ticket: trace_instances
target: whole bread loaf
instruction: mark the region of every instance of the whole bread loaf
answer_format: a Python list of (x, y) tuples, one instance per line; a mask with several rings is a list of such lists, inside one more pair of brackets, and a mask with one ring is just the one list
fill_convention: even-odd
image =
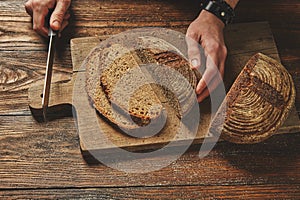
[(214, 134), (221, 133), (221, 137), (231, 142), (238, 143), (256, 143), (268, 138), (281, 126), (288, 116), (290, 110), (294, 103), (295, 97), (295, 90), (292, 78), (285, 68), (278, 61), (260, 53), (252, 57), (248, 62), (233, 84), (220, 108), (211, 124), (210, 132)]

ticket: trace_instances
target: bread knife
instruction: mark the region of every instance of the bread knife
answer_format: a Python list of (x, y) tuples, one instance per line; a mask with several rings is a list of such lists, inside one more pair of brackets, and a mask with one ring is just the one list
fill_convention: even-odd
[(43, 115), (44, 121), (47, 121), (47, 113), (49, 102), (51, 84), (52, 72), (53, 65), (54, 59), (55, 49), (55, 45), (56, 41), (57, 33), (50, 28), (49, 27), (48, 37), (49, 35), (49, 40), (48, 53), (47, 60), (45, 77), (44, 84), (42, 99), (42, 103)]

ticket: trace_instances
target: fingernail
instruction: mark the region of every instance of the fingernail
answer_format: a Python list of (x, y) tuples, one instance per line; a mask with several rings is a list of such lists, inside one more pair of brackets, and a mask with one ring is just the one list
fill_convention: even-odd
[(199, 96), (197, 99), (200, 104), (203, 100), (204, 100), (202, 96)]
[(200, 80), (200, 81), (196, 87), (196, 93), (199, 94), (200, 94), (203, 89), (203, 80)]
[(197, 59), (193, 59), (192, 58), (191, 63), (193, 67), (198, 67), (199, 63)]

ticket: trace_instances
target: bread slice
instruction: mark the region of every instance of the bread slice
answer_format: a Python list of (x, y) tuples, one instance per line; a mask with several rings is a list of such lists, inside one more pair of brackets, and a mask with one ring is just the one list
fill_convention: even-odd
[(238, 143), (256, 143), (268, 138), (281, 126), (288, 116), (289, 112), (293, 105), (295, 100), (295, 90), (292, 78), (285, 68), (275, 60), (260, 53), (254, 56), (250, 59), (233, 84), (215, 117), (211, 125), (210, 132), (214, 134), (221, 133), (221, 137), (231, 142)]
[[(86, 69), (86, 90), (91, 101), (91, 103), (100, 114), (110, 122), (115, 125), (122, 129), (129, 130), (134, 130), (139, 128), (139, 125), (135, 123), (130, 119), (121, 113), (117, 110), (113, 110), (110, 102), (107, 98), (100, 84), (100, 75), (104, 69), (105, 65), (104, 63), (109, 63), (113, 61), (113, 58), (119, 55), (119, 53), (124, 53), (126, 52), (114, 51), (112, 47), (112, 49), (104, 49), (100, 47), (97, 47), (91, 51), (91, 52), (86, 58), (82, 66)], [(107, 60), (99, 60), (100, 56), (102, 59), (103, 57)]]
[(108, 65), (101, 74), (100, 79), (101, 85), (109, 101), (118, 108), (121, 112), (124, 111), (130, 115), (134, 122), (141, 126), (147, 125), (153, 120), (154, 120), (162, 115), (163, 107), (159, 99), (156, 95), (152, 89), (150, 85), (150, 80), (144, 74), (141, 70), (139, 66), (139, 61), (138, 61), (134, 51), (124, 53), (122, 56), (115, 59), (112, 63), (108, 63)]

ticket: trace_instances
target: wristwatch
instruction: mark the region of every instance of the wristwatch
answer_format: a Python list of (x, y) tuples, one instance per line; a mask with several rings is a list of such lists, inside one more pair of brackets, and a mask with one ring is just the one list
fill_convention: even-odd
[(222, 0), (209, 0), (204, 6), (204, 10), (205, 10), (213, 14), (217, 17), (226, 25), (232, 22), (235, 15), (234, 11), (226, 1)]

